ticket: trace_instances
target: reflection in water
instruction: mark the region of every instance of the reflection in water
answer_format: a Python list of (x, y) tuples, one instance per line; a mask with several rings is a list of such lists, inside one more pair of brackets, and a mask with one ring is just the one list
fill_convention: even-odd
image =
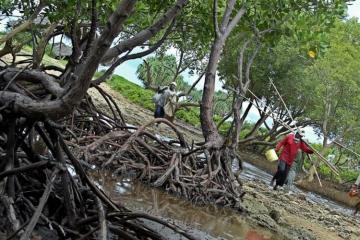
[(130, 179), (122, 178), (118, 176), (113, 176), (102, 172), (94, 177), (105, 192), (109, 194), (114, 201), (122, 204), (128, 208), (135, 211), (145, 212), (153, 215), (176, 220), (183, 224), (197, 228), (213, 236), (223, 239), (267, 240), (272, 239), (277, 239), (273, 234), (262, 229), (252, 227), (236, 212), (230, 209), (220, 208), (211, 205), (203, 206), (195, 206), (189, 202), (168, 194), (158, 189), (152, 188), (140, 183), (131, 181)]

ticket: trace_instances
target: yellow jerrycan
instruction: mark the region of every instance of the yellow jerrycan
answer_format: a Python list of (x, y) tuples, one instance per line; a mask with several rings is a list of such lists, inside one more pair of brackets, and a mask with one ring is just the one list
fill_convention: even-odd
[(267, 160), (272, 162), (273, 161), (279, 160), (278, 159), (278, 157), (274, 149), (270, 149), (266, 151), (265, 154)]

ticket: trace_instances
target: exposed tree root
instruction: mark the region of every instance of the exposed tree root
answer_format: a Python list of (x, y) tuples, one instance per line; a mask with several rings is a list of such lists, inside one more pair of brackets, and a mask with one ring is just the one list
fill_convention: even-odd
[[(243, 194), (241, 184), (237, 174), (232, 171), (232, 160), (238, 156), (228, 148), (209, 148), (209, 143), (194, 149), (194, 144), (189, 145), (174, 125), (165, 119), (156, 119), (138, 128), (127, 127), (120, 110), (111, 96), (95, 85), (108, 109), (98, 109), (89, 95), (76, 107), (72, 114), (56, 122), (30, 115), (16, 115), (12, 103), (1, 106), (0, 139), (0, 191), (2, 195), (0, 209), (0, 232), (11, 238), (27, 239), (32, 236), (39, 235), (46, 238), (105, 239), (109, 237), (131, 239), (164, 239), (161, 235), (147, 228), (139, 219), (147, 219), (161, 224), (190, 239), (194, 239), (184, 231), (166, 222), (148, 215), (133, 213), (109, 199), (91, 180), (84, 169), (90, 163), (102, 167), (114, 169), (114, 173), (123, 174), (135, 174), (138, 179), (199, 204), (213, 203), (242, 210), (240, 204)], [(36, 76), (43, 81), (36, 91), (31, 87), (38, 82), (32, 83), (33, 72), (20, 71), (17, 76), (10, 75), (6, 84), (0, 84), (1, 89), (10, 87), (12, 91), (20, 94), (19, 89), (15, 87), (24, 84), (28, 97), (42, 99), (60, 94), (54, 80), (39, 72)], [(165, 124), (176, 133), (177, 139), (166, 141), (160, 139), (147, 129), (154, 124)], [(71, 176), (68, 170), (69, 166), (74, 168), (77, 176)]]
[[(244, 194), (241, 189), (241, 183), (238, 176), (239, 172), (234, 173), (232, 169), (232, 160), (237, 157), (229, 148), (217, 149), (207, 149), (203, 146), (195, 150), (186, 143), (183, 136), (172, 123), (164, 119), (155, 119), (140, 127), (134, 132), (130, 133), (127, 129), (122, 129), (110, 132), (94, 140), (90, 138), (84, 138), (76, 143), (78, 149), (85, 149), (85, 155), (80, 150), (78, 157), (86, 156), (84, 158), (97, 166), (110, 167), (120, 174), (128, 172), (132, 172), (136, 173), (138, 178), (149, 183), (153, 186), (157, 187), (161, 187), (172, 193), (186, 198), (199, 204), (214, 203), (224, 206), (228, 206), (241, 210), (240, 202)], [(178, 139), (166, 142), (161, 140), (146, 130), (149, 126), (160, 123), (168, 125), (176, 134)]]
[[(0, 215), (0, 234), (7, 236), (7, 239), (30, 239), (37, 236), (47, 239), (125, 239), (164, 239), (164, 236), (149, 228), (143, 223), (142, 219), (150, 220), (169, 228), (189, 239), (195, 239), (178, 227), (155, 217), (140, 213), (134, 213), (109, 199), (103, 191), (97, 187), (89, 177), (84, 169), (88, 165), (85, 161), (106, 163), (121, 162), (130, 153), (139, 157), (124, 164), (130, 171), (130, 164), (134, 170), (143, 172), (146, 168), (145, 177), (163, 169), (167, 156), (167, 152), (171, 152), (171, 147), (157, 139), (157, 143), (162, 149), (158, 149), (145, 141), (155, 141), (155, 137), (145, 131), (145, 127), (132, 134), (125, 125), (119, 109), (111, 97), (97, 87), (111, 110), (113, 116), (109, 116), (95, 107), (89, 96), (76, 109), (71, 116), (55, 123), (47, 119), (43, 120), (26, 118), (12, 114), (12, 108), (11, 103), (1, 109), (2, 120), (0, 124), (0, 190), (1, 194)], [(68, 168), (72, 166), (76, 173), (75, 177), (70, 175)], [(153, 158), (161, 162), (162, 166), (152, 165)]]

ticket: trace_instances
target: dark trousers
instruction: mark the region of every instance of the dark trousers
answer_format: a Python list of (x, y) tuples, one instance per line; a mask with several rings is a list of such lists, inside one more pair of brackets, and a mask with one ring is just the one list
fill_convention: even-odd
[(276, 181), (275, 189), (278, 186), (283, 186), (285, 182), (290, 169), (290, 167), (285, 161), (281, 160), (279, 160), (277, 171), (273, 177), (272, 181)]
[(158, 105), (157, 104), (154, 114), (154, 118), (164, 118), (165, 112), (164, 113), (164, 108), (162, 106)]

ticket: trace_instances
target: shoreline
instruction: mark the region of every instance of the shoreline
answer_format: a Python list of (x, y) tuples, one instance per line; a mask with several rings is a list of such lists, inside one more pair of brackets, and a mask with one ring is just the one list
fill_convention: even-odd
[[(344, 185), (331, 182), (327, 180), (321, 179), (323, 187), (321, 187), (316, 179), (311, 182), (305, 181), (307, 180), (299, 181), (298, 176), (296, 182), (295, 180), (295, 185), (302, 190), (312, 192), (320, 195), (330, 200), (332, 200), (342, 205), (352, 208), (354, 208), (355, 205), (360, 199), (357, 197), (350, 198), (348, 195), (348, 189)], [(243, 161), (250, 163), (262, 170), (272, 175), (275, 173), (277, 166), (277, 161), (271, 162), (267, 161), (263, 155), (249, 151), (242, 150), (240, 154), (243, 156)], [(340, 189), (344, 189), (344, 191), (338, 190)]]

